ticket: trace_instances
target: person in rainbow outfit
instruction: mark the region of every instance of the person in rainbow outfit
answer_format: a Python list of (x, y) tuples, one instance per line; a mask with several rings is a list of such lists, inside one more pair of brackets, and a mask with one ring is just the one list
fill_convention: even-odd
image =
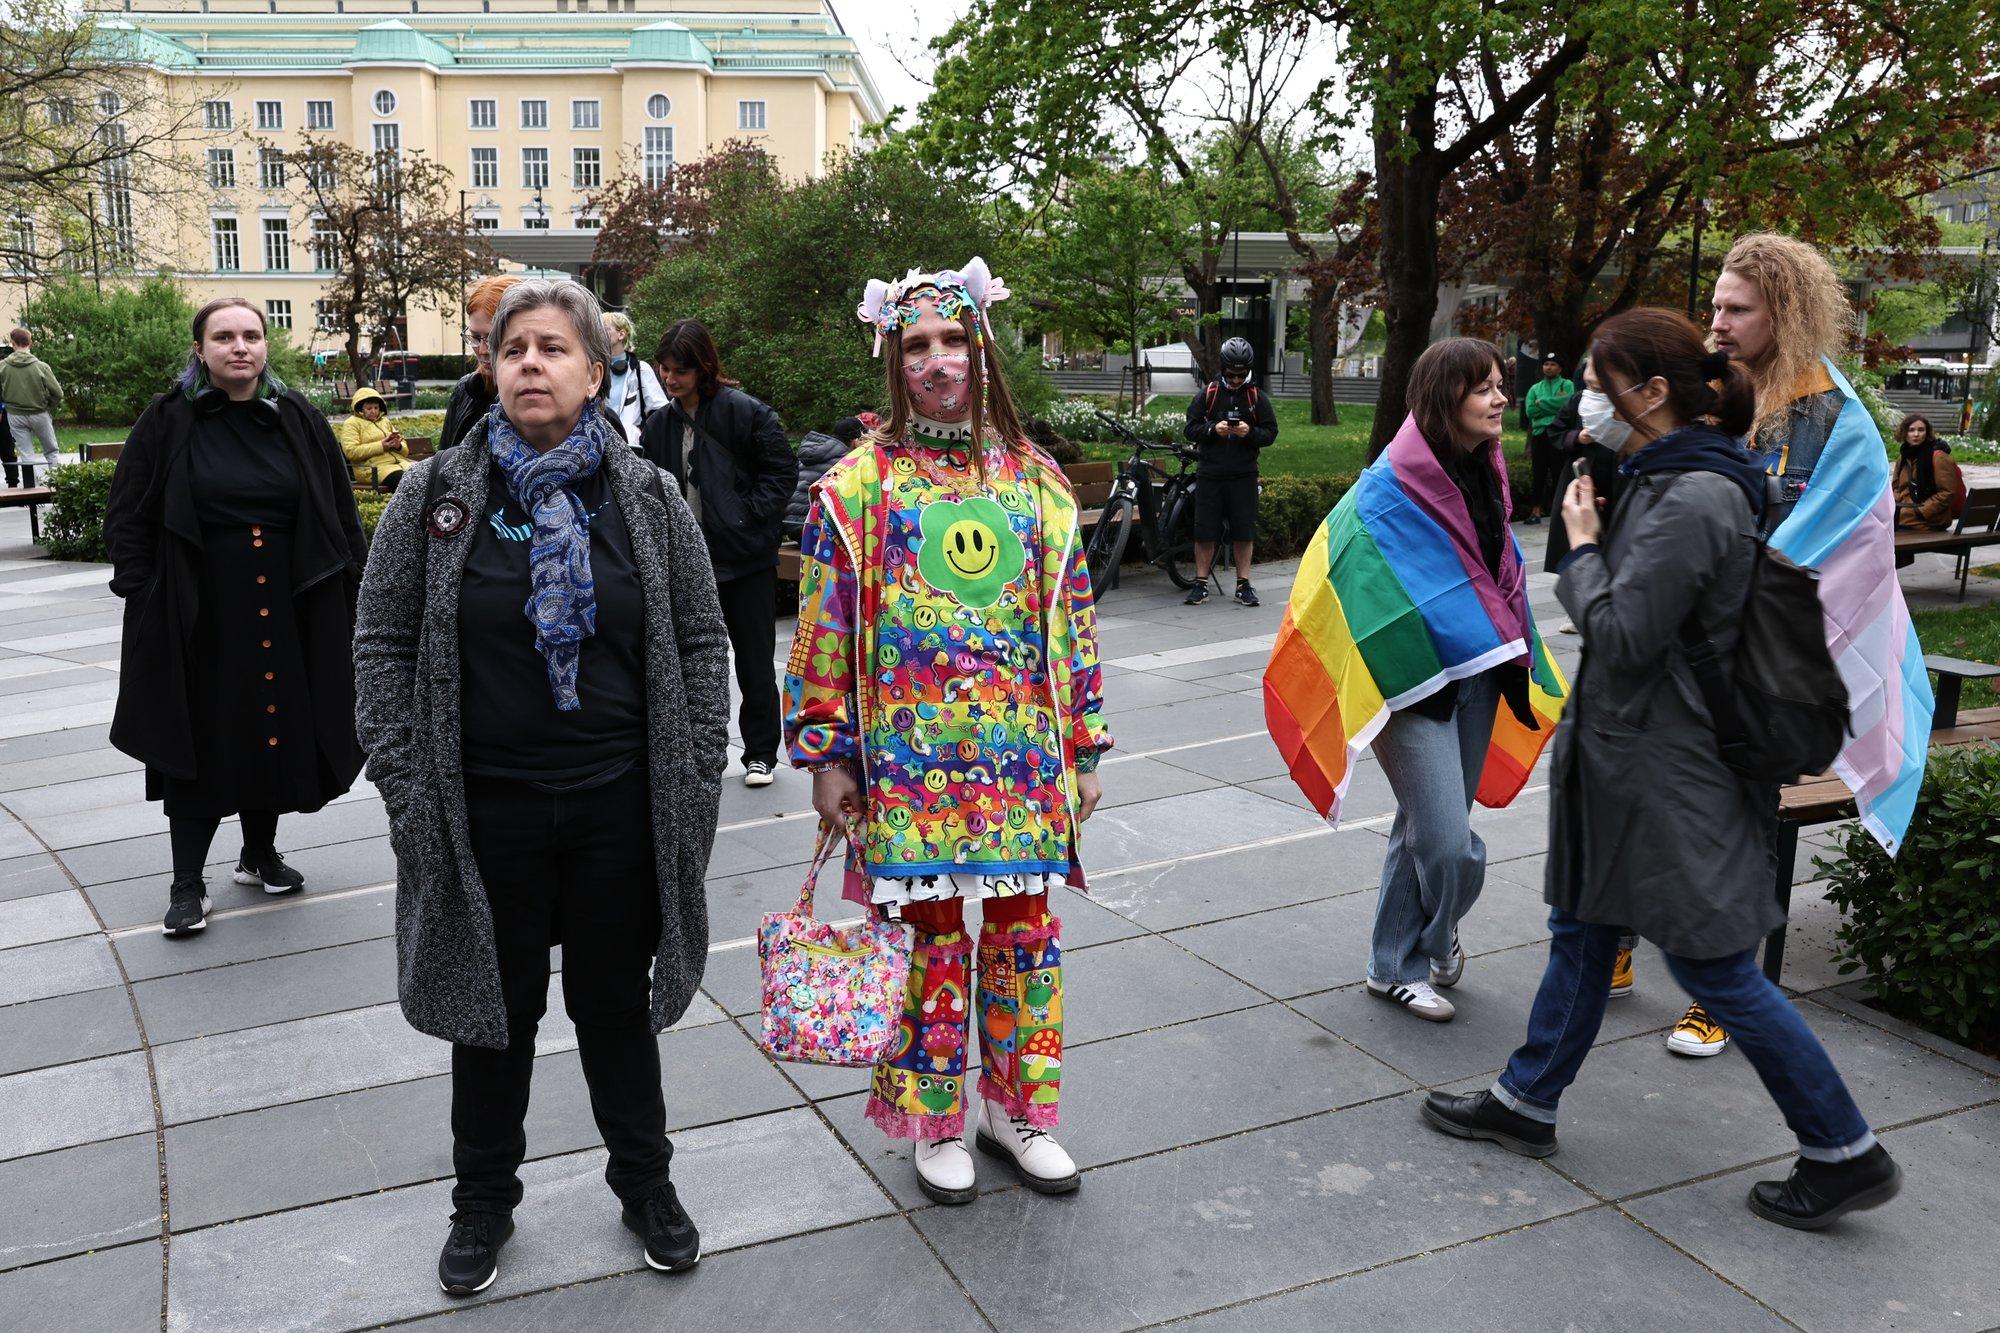
[[(786, 682), (788, 752), (793, 765), (814, 772), (814, 808), (849, 839), (844, 896), (912, 926), (912, 961), (897, 1041), (875, 1071), (866, 1114), (890, 1136), (911, 1140), (921, 1190), (938, 1203), (969, 1203), (977, 1190), (965, 1141), (970, 1019), (977, 1015), (982, 1048), (977, 1143), (1041, 1193), (1068, 1193), (1080, 1184), (1074, 1161), (1054, 1140), (1061, 1076), (1063, 991), (1059, 927), (1047, 895), (1060, 882), (1082, 887), (1078, 832), (1102, 796), (1096, 766), (1113, 742), (1105, 726), (1089, 578), (1075, 504), (1060, 468), (1027, 441), (991, 347), (988, 307), (1009, 294), (978, 257), (958, 271), (910, 272), (897, 282), (871, 281), (857, 314), (876, 329), (876, 354), (885, 356), (890, 417), (816, 483), (802, 536), (801, 609)], [(963, 902), (981, 901), (976, 990)]]

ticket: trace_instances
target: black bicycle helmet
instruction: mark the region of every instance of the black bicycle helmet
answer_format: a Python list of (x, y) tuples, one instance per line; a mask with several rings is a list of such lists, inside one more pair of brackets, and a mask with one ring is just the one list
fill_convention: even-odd
[(1241, 337), (1232, 337), (1224, 342), (1220, 349), (1220, 363), (1223, 369), (1239, 369), (1248, 371), (1254, 363), (1255, 357), (1254, 349), (1248, 340)]

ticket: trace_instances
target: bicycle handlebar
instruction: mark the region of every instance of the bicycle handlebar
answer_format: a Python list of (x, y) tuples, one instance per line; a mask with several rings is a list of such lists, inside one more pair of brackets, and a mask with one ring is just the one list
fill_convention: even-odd
[(1184, 454), (1190, 452), (1189, 447), (1178, 442), (1159, 443), (1144, 439), (1118, 418), (1099, 409), (1093, 414), (1139, 450)]

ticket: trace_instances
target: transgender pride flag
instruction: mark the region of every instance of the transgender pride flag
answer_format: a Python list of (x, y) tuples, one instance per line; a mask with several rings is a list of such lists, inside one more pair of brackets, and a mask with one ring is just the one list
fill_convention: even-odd
[(1934, 698), (1894, 565), (1894, 512), (1886, 448), (1869, 412), (1839, 370), (1827, 361), (1825, 370), (1845, 401), (1799, 501), (1771, 538), (1771, 546), (1800, 566), (1817, 571), (1828, 645), (1847, 687), (1853, 733), (1835, 761), (1834, 770), (1854, 792), (1862, 824), (1893, 856), (1908, 828), (1924, 775)]

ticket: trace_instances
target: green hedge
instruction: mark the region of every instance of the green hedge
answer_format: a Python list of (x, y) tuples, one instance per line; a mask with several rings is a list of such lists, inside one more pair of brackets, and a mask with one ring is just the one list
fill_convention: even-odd
[(48, 513), (42, 522), (42, 543), (52, 559), (103, 563), (107, 558), (103, 532), (106, 504), (116, 463), (108, 459), (91, 462), (63, 465), (51, 469), (49, 484), (56, 494)]
[(385, 494), (356, 492), (356, 502), (364, 535), (371, 540), (376, 526), (391, 496)]
[(1827, 898), (1847, 916), (1838, 930), (1836, 953), (1843, 973), (1864, 969), (1872, 976), (1876, 994), (1889, 1012), (1992, 1053), (2000, 1053), (2000, 870), (2000, 748), (1982, 745), (1933, 750), (1911, 825), (1898, 855), (1892, 859), (1858, 823), (1847, 827), (1835, 849), (1845, 860), (1814, 862), (1828, 884)]
[(1258, 559), (1286, 559), (1303, 553), (1327, 515), (1357, 479), (1349, 473), (1323, 476), (1274, 475), (1262, 478), (1262, 492), (1259, 503), (1256, 554)]

